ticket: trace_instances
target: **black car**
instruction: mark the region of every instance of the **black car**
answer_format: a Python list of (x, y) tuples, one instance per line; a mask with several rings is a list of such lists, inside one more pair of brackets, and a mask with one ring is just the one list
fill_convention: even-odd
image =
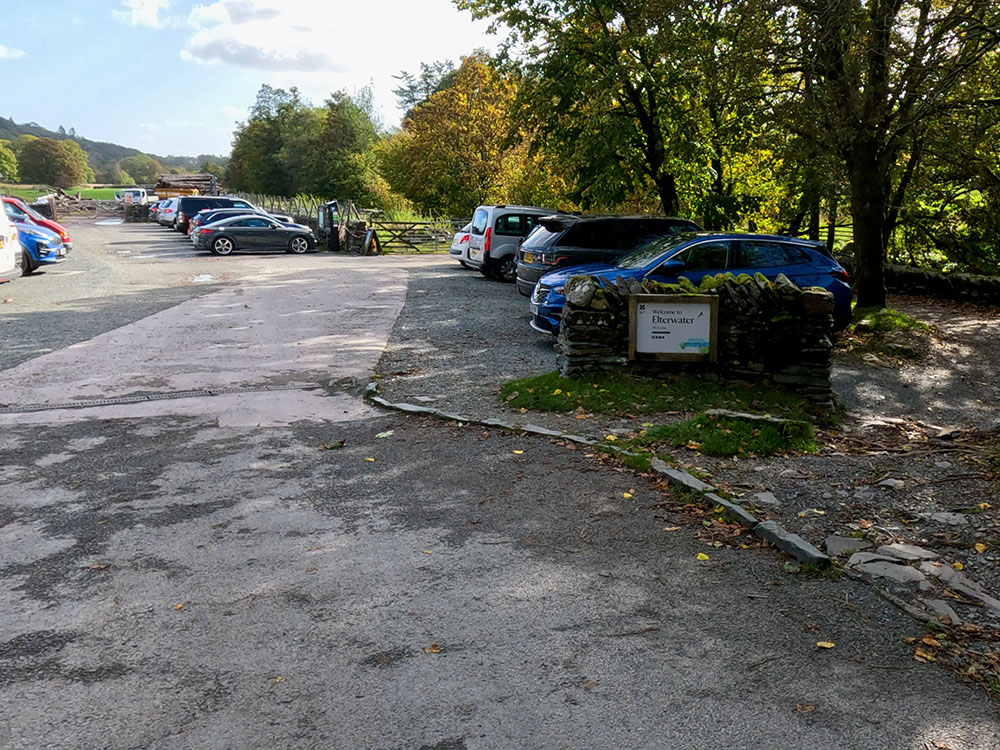
[(284, 250), (289, 253), (300, 254), (316, 248), (316, 239), (312, 231), (308, 226), (293, 224), (283, 224), (269, 217), (261, 215), (245, 215), (222, 219), (200, 227), (192, 233), (191, 239), (196, 248), (208, 249), (215, 255), (228, 255), (237, 250)]
[(232, 208), (241, 208), (256, 211), (256, 207), (243, 199), (225, 196), (182, 196), (178, 201), (176, 209), (176, 217), (173, 224), (174, 229), (184, 234), (188, 232), (189, 219), (203, 209)]
[(188, 222), (188, 236), (200, 225), (206, 225), (222, 219), (251, 214), (257, 214), (267, 216), (285, 224), (295, 223), (291, 216), (270, 213), (258, 208), (249, 209), (239, 208), (221, 208), (217, 209), (204, 209), (187, 218)]
[(559, 214), (542, 218), (532, 233), (525, 238), (519, 250), (517, 270), (517, 289), (524, 296), (530, 296), (539, 277), (559, 268), (595, 262), (609, 263), (641, 244), (653, 238), (701, 229), (698, 225), (688, 219), (652, 216), (580, 216)]

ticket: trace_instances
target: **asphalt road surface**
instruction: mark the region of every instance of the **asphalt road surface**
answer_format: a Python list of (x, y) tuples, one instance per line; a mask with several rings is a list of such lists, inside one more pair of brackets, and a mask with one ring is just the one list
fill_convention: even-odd
[[(207, 258), (155, 227), (77, 227), (74, 256), (56, 271), (3, 288), (4, 368), (0, 375), (0, 585), (0, 748), (347, 748), (469, 750), (484, 748), (999, 748), (998, 716), (987, 697), (936, 666), (917, 664), (905, 639), (920, 629), (860, 583), (787, 575), (776, 553), (708, 548), (695, 536), (699, 526), (646, 481), (549, 441), (386, 414), (364, 405), (359, 394), (387, 344), (413, 278), (433, 271), (458, 286), (470, 279), (447, 258), (339, 258), (326, 255)], [(484, 312), (492, 295), (516, 294), (511, 287), (483, 286)]]

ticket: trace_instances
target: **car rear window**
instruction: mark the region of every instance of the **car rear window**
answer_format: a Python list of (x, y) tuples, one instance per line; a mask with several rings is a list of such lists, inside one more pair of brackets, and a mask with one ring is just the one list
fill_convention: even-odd
[(722, 241), (712, 241), (699, 243), (683, 251), (671, 259), (680, 260), (684, 263), (685, 270), (705, 270), (710, 271), (714, 270), (723, 271), (728, 267), (729, 243)]
[(471, 234), (481, 236), (484, 234), (489, 222), (489, 214), (486, 209), (480, 208), (475, 212), (472, 223), (471, 230)]
[(591, 221), (582, 221), (574, 225), (557, 241), (559, 246), (627, 251), (656, 237), (673, 235), (681, 232), (698, 230), (698, 226), (691, 222), (650, 218), (623, 218)]
[(495, 231), (497, 235), (514, 236), (521, 236), (526, 233), (525, 230), (526, 224), (522, 215), (514, 214), (507, 214), (497, 218), (495, 224)]
[(742, 241), (740, 245), (741, 258), (740, 265), (744, 267), (757, 268), (766, 268), (799, 264), (808, 262), (808, 256), (799, 248), (779, 242), (760, 240)]

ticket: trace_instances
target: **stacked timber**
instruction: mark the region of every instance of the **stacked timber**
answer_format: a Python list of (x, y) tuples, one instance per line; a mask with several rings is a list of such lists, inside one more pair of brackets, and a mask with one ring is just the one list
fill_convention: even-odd
[(217, 179), (213, 174), (200, 173), (196, 174), (162, 174), (154, 187), (154, 192), (158, 194), (162, 191), (179, 190), (187, 191), (196, 190), (198, 195), (219, 195), (219, 188)]

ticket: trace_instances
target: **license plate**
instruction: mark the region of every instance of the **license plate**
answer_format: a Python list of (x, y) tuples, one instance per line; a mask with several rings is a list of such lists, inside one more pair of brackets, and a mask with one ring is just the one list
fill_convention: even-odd
[(531, 303), (530, 306), (530, 312), (534, 315), (538, 315), (539, 313), (539, 305), (536, 303)]
[(531, 253), (524, 253), (523, 258), (523, 262), (527, 264), (532, 264), (534, 261), (534, 255)]

